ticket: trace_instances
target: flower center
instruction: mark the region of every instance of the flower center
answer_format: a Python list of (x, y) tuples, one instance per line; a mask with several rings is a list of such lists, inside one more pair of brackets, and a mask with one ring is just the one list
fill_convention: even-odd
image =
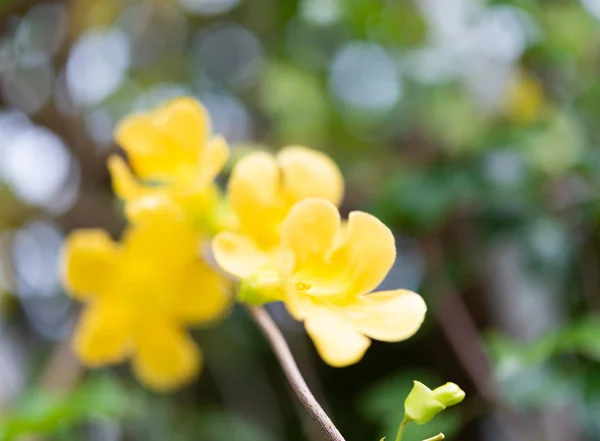
[(308, 291), (311, 287), (311, 285), (300, 281), (295, 283), (295, 289), (299, 292), (304, 292)]

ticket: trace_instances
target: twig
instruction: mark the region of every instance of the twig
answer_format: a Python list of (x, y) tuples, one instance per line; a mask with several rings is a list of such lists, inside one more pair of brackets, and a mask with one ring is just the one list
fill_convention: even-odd
[(71, 336), (57, 345), (45, 367), (39, 380), (39, 386), (42, 390), (62, 394), (70, 392), (75, 386), (83, 374), (83, 369), (73, 353), (71, 347)]
[(248, 312), (255, 322), (259, 327), (270, 344), (291, 386), (299, 400), (311, 416), (320, 426), (323, 432), (330, 441), (345, 441), (341, 434), (316, 400), (308, 387), (297, 366), (295, 361), (283, 336), (274, 322), (265, 309), (250, 305), (245, 305)]

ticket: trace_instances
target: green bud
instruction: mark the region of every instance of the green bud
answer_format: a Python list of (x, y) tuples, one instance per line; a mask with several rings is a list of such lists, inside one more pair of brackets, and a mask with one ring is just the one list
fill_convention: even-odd
[(437, 388), (432, 391), (434, 398), (441, 403), (446, 407), (449, 407), (458, 404), (464, 400), (465, 396), (465, 392), (461, 390), (459, 386), (453, 383), (448, 382), (444, 385)]
[(275, 269), (266, 267), (258, 270), (255, 274), (242, 281), (239, 291), (238, 296), (239, 301), (254, 305), (261, 305), (269, 302), (281, 300), (281, 289), (282, 281), (280, 273)]
[(463, 391), (456, 385), (452, 383), (448, 383), (438, 388), (433, 391), (422, 383), (414, 380), (414, 386), (406, 399), (404, 404), (405, 410), (405, 417), (408, 421), (412, 421), (421, 425), (427, 423), (436, 415), (447, 407), (457, 404), (462, 401), (465, 395)]
[(436, 414), (445, 409), (445, 406), (434, 398), (431, 390), (421, 382), (415, 381), (413, 388), (407, 397), (404, 404), (405, 410), (405, 418), (418, 424), (424, 424), (433, 418)]

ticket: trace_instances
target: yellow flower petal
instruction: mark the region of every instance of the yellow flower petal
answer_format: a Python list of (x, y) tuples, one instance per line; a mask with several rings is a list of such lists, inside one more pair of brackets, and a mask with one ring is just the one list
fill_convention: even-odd
[(151, 179), (168, 180), (176, 178), (182, 167), (197, 167), (200, 153), (205, 143), (210, 130), (208, 118), (205, 110), (198, 102), (191, 98), (183, 97), (169, 102), (151, 113), (133, 115), (126, 118), (119, 124), (116, 130), (116, 140), (127, 153), (135, 173), (143, 179)]
[(174, 222), (168, 221), (143, 224), (130, 226), (125, 232), (122, 239), (124, 244), (122, 253), (124, 262), (127, 266), (128, 272), (133, 273), (139, 272), (140, 276), (146, 280), (153, 279), (166, 281), (179, 280), (186, 270), (189, 263), (199, 259), (200, 238), (191, 226), (184, 222)]
[(287, 147), (275, 158), (266, 152), (254, 152), (242, 158), (234, 168), (228, 186), (228, 196), (232, 207), (239, 218), (242, 231), (250, 236), (263, 248), (269, 248), (277, 245), (279, 238), (279, 230), (282, 222), (291, 206), (302, 199), (313, 197), (322, 197), (336, 204), (340, 202), (343, 191), (343, 182), (340, 171), (330, 158), (322, 153), (302, 147)]
[(173, 188), (169, 196), (174, 203), (179, 207), (183, 216), (187, 216), (188, 220), (198, 226), (204, 231), (209, 231), (209, 227), (215, 225), (215, 218), (220, 200), (221, 196), (218, 188), (213, 182), (209, 182), (202, 186), (198, 183), (188, 183), (184, 181)]
[(148, 194), (148, 189), (141, 185), (134, 176), (124, 159), (117, 155), (111, 155), (108, 159), (108, 167), (112, 180), (112, 185), (114, 193), (121, 199), (126, 201), (144, 196)]
[(319, 305), (313, 305), (310, 310), (306, 312), (305, 325), (307, 332), (313, 341), (319, 354), (325, 362), (334, 367), (344, 367), (358, 362), (363, 356), (370, 344), (370, 339), (360, 333), (336, 311)]
[(181, 154), (189, 158), (189, 161), (195, 161), (198, 157), (197, 153), (207, 140), (210, 132), (210, 122), (207, 111), (198, 101), (190, 97), (180, 97), (172, 100), (152, 112), (153, 123), (159, 128), (162, 133), (168, 134), (176, 146), (181, 150)]
[(427, 307), (421, 296), (411, 291), (405, 290), (393, 290), (395, 291), (377, 292), (359, 297), (354, 304), (340, 308), (346, 320), (353, 324), (358, 331), (374, 339), (389, 342), (395, 342), (407, 339), (416, 333), (424, 319)]
[(284, 248), (290, 248), (294, 253), (297, 265), (301, 266), (311, 261), (318, 265), (327, 258), (331, 250), (341, 223), (339, 212), (333, 204), (325, 199), (306, 199), (294, 205), (288, 214), (281, 227), (281, 243)]
[(86, 299), (94, 295), (102, 295), (109, 286), (119, 255), (119, 250), (106, 231), (97, 229), (73, 231), (65, 241), (61, 261), (61, 277), (69, 293), (75, 298)]
[(199, 349), (187, 333), (177, 327), (160, 320), (146, 323), (138, 332), (136, 338), (136, 350), (133, 360), (133, 369), (137, 377), (144, 383), (151, 388), (158, 391), (165, 391), (174, 389), (192, 380), (198, 373), (201, 367), (201, 354)]
[[(186, 174), (180, 176), (181, 180), (168, 186), (151, 186), (141, 185), (136, 179), (123, 159), (116, 155), (109, 157), (108, 165), (113, 181), (113, 191), (122, 199), (126, 201), (125, 209), (126, 217), (131, 223), (138, 224), (146, 222), (176, 220), (182, 221), (187, 217), (192, 221), (204, 222), (219, 200), (219, 194), (216, 186), (211, 181), (219, 170), (220, 165), (215, 162), (224, 159), (212, 158), (213, 163), (207, 165), (209, 171), (204, 173), (204, 168), (200, 167), (197, 176)], [(227, 155), (227, 151), (216, 152), (223, 146), (213, 148), (213, 153)], [(206, 177), (200, 179), (201, 174)]]
[(255, 152), (246, 156), (239, 161), (233, 170), (228, 183), (228, 196), (232, 207), (239, 219), (242, 230), (249, 235), (259, 244), (265, 248), (273, 246), (277, 243), (279, 226), (285, 215), (287, 207), (283, 203), (279, 194), (279, 171), (274, 158), (269, 154), (262, 152)]
[(145, 186), (140, 184), (132, 173), (124, 160), (120, 157), (116, 155), (112, 155), (108, 161), (108, 166), (113, 182), (113, 190), (118, 197), (127, 202), (125, 206), (126, 217), (131, 223), (138, 224), (146, 222), (167, 221), (171, 219), (178, 220), (183, 220), (185, 213), (182, 207), (175, 198), (173, 192), (166, 188)]
[(115, 130), (115, 141), (126, 151), (130, 162), (136, 174), (144, 179), (168, 179), (180, 167), (181, 159), (179, 155), (173, 155), (170, 160), (166, 158), (167, 154), (167, 149), (170, 144), (168, 138), (157, 129), (150, 116), (143, 114), (137, 114), (126, 117), (118, 124)]
[(294, 203), (303, 199), (313, 197), (322, 197), (337, 205), (341, 202), (344, 190), (344, 183), (342, 175), (338, 167), (330, 157), (318, 151), (298, 146), (290, 146), (281, 150), (277, 156), (277, 161), (282, 170), (283, 182), (282, 181), (283, 191), (290, 202)]
[(178, 319), (191, 324), (197, 324), (215, 321), (223, 316), (232, 304), (231, 282), (204, 262), (198, 260), (189, 265), (181, 280), (181, 287), (172, 293), (174, 316)]
[(211, 138), (202, 152), (200, 159), (201, 166), (198, 181), (204, 184), (208, 183), (213, 180), (226, 164), (229, 157), (229, 149), (226, 140), (221, 136), (216, 136)]
[(134, 312), (113, 301), (102, 301), (89, 305), (81, 316), (73, 341), (75, 353), (84, 364), (94, 367), (123, 361), (131, 352), (133, 345), (133, 336)]
[(354, 295), (358, 295), (370, 292), (382, 282), (394, 263), (396, 255), (395, 240), (389, 228), (375, 217), (369, 214), (359, 211), (350, 213), (348, 222), (345, 231), (345, 237), (340, 240), (340, 246), (334, 253), (331, 259), (333, 267), (342, 268), (349, 273), (346, 278), (348, 284), (347, 293)]
[(125, 213), (127, 218), (132, 224), (155, 223), (157, 222), (162, 223), (182, 221), (186, 220), (186, 214), (182, 205), (178, 203), (168, 192), (157, 189), (151, 194), (135, 199), (128, 201), (125, 206)]
[(290, 271), (293, 264), (293, 258), (288, 251), (279, 249), (265, 250), (259, 249), (249, 237), (229, 232), (224, 232), (217, 235), (212, 242), (212, 249), (214, 257), (219, 266), (229, 273), (243, 279), (247, 278), (254, 274), (261, 268), (267, 266), (272, 267), (286, 273)]

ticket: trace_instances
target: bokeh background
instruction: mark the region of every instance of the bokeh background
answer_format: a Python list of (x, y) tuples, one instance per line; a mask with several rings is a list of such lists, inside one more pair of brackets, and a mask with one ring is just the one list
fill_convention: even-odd
[(427, 321), (416, 337), (402, 344), (374, 343), (361, 363), (345, 369), (330, 368), (321, 361), (301, 328), (276, 304), (270, 310), (284, 332), (312, 389), (349, 441), (392, 439), (413, 378), (435, 387), (446, 381), (458, 382), (468, 393), (466, 401), (423, 428), (409, 428), (405, 441), (419, 441), (443, 430), (451, 440), (578, 441), (600, 440), (600, 118), (600, 0), (66, 0), (62, 1), (0, 0), (0, 439), (234, 441), (325, 440), (294, 398), (268, 346), (241, 309), (216, 328), (195, 333), (206, 355), (206, 370), (195, 384), (172, 395), (155, 395), (141, 388), (125, 367), (83, 373), (75, 366), (65, 343), (79, 310), (64, 294), (57, 279), (57, 261), (64, 236), (75, 227), (105, 227), (117, 238), (124, 224), (121, 207), (112, 194), (105, 159), (118, 148), (112, 141), (113, 126), (123, 115), (180, 95), (195, 95), (209, 108), (215, 132), (223, 133), (233, 147), (234, 159), (251, 150), (302, 144), (326, 151), (340, 163), (348, 184), (343, 210), (363, 209), (379, 216), (396, 232), (399, 258), (385, 285), (421, 292), (430, 306)]

